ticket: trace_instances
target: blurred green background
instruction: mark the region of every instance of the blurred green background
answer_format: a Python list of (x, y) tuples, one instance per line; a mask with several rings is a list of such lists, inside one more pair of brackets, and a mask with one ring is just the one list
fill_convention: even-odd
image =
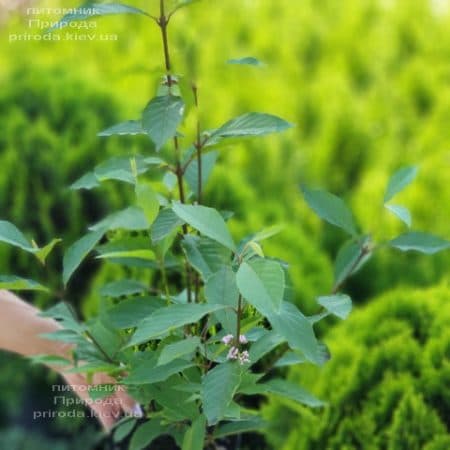
[[(450, 238), (450, 0), (203, 0), (177, 14), (171, 25), (170, 35), (175, 71), (187, 80), (195, 80), (200, 90), (201, 122), (210, 129), (245, 111), (272, 112), (297, 125), (287, 133), (224, 149), (206, 192), (206, 203), (237, 212), (231, 226), (236, 237), (279, 223), (285, 224), (285, 230), (265, 245), (265, 253), (288, 261), (295, 290), (295, 302), (307, 313), (315, 312), (314, 297), (331, 290), (334, 257), (345, 236), (319, 221), (300, 198), (299, 184), (324, 188), (347, 199), (362, 229), (381, 240), (395, 236), (404, 226), (381, 207), (386, 181), (396, 168), (409, 163), (420, 166), (419, 179), (398, 198), (413, 211), (413, 228)], [(71, 192), (66, 187), (95, 164), (113, 155), (151, 152), (146, 140), (120, 137), (102, 141), (95, 133), (119, 121), (137, 118), (156, 88), (161, 71), (162, 51), (157, 27), (142, 17), (124, 16), (95, 19), (96, 29), (69, 32), (74, 35), (95, 33), (93, 40), (71, 40), (45, 41), (38, 27), (57, 18), (56, 14), (27, 15), (27, 7), (54, 8), (79, 6), (72, 0), (0, 2), (0, 167), (0, 217), (13, 222), (42, 244), (57, 236), (63, 238), (66, 247), (106, 213), (125, 205), (129, 193), (112, 184), (95, 191)], [(322, 411), (313, 411), (273, 399), (262, 407), (270, 425), (264, 441), (244, 436), (241, 448), (297, 450), (328, 449), (444, 450), (450, 448), (450, 346), (448, 326), (450, 311), (450, 252), (430, 257), (381, 251), (345, 286), (357, 310), (347, 323), (327, 322), (318, 331), (335, 356), (323, 370), (302, 367), (286, 370), (286, 375), (330, 403)], [(56, 449), (101, 448), (93, 424), (70, 420), (32, 421), (31, 410), (51, 402), (50, 386), (56, 376), (13, 356), (0, 353), (0, 448), (36, 450), (53, 445)], [(0, 246), (0, 273), (12, 273), (37, 279), (59, 291), (62, 248), (54, 252), (45, 268), (37, 266), (31, 258)], [(87, 262), (69, 285), (68, 298), (88, 317), (98, 306), (95, 288), (112, 279), (118, 269)], [(266, 64), (262, 67), (228, 65), (227, 59), (253, 55)], [(130, 4), (156, 13), (157, 0), (129, 0)], [(56, 299), (40, 296), (27, 298), (43, 307)], [(192, 116), (185, 125), (186, 143), (192, 134)], [(115, 33), (117, 40), (104, 38)]]

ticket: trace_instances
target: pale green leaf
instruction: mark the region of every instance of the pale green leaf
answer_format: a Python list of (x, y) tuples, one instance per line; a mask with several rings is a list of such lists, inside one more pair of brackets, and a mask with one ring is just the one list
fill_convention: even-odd
[(249, 57), (244, 57), (232, 59), (230, 59), (226, 62), (229, 64), (236, 65), (241, 65), (260, 66), (264, 66), (264, 65), (261, 61), (254, 57), (248, 56)]
[(103, 131), (98, 133), (97, 136), (102, 137), (110, 136), (115, 135), (136, 135), (145, 134), (147, 133), (143, 130), (141, 122), (137, 120), (130, 120), (115, 125), (110, 127)]
[(337, 226), (353, 236), (357, 235), (356, 227), (353, 218), (352, 214), (342, 199), (328, 192), (320, 190), (311, 190), (303, 186), (302, 190), (305, 200), (308, 204), (316, 213), (319, 217), (333, 225)]
[(333, 295), (327, 296), (322, 296), (317, 299), (317, 302), (332, 314), (342, 319), (346, 319), (350, 313), (352, 309), (352, 302), (351, 298), (347, 295), (343, 294), (337, 294)]
[(184, 102), (180, 97), (174, 96), (170, 95), (158, 96), (149, 102), (142, 114), (142, 127), (148, 134), (155, 145), (157, 151), (171, 138), (176, 135), (177, 129), (183, 118), (184, 108)]
[(48, 289), (37, 282), (33, 280), (27, 279), (12, 275), (4, 275), (0, 277), (0, 289), (5, 289), (14, 291), (27, 290), (48, 291)]
[(384, 198), (384, 204), (391, 200), (394, 196), (405, 188), (416, 178), (418, 171), (416, 167), (412, 166), (410, 167), (404, 167), (395, 172), (391, 178), (388, 184), (386, 192)]
[(235, 250), (235, 245), (226, 224), (224, 220), (218, 211), (212, 208), (198, 205), (186, 205), (179, 203), (173, 203), (172, 208), (176, 215), (185, 222), (197, 230), (202, 234), (218, 242), (233, 251)]
[(41, 248), (36, 248), (35, 253), (35, 255), (39, 260), (42, 264), (45, 264), (46, 259), (56, 245), (62, 241), (61, 239), (57, 238), (55, 238), (48, 244)]
[(423, 232), (408, 232), (397, 237), (389, 242), (389, 245), (394, 248), (404, 251), (416, 251), (427, 254), (433, 254), (446, 249), (450, 248), (450, 242), (439, 237)]
[(231, 402), (239, 386), (241, 378), (241, 369), (237, 362), (227, 362), (218, 365), (208, 372), (202, 379), (202, 389), (203, 411), (208, 421), (208, 425), (215, 425), (224, 417), (228, 406)]
[(279, 263), (271, 260), (259, 258), (248, 262), (243, 262), (240, 266), (236, 277), (237, 285), (242, 296), (262, 314), (266, 316), (279, 311), (283, 298), (285, 286), (285, 278), (283, 269)]
[(100, 230), (96, 231), (93, 231), (80, 239), (70, 246), (68, 250), (65, 252), (63, 260), (63, 283), (66, 285), (72, 275), (84, 259), (100, 240), (104, 234), (104, 230)]
[(154, 222), (159, 212), (160, 206), (157, 194), (155, 192), (150, 185), (141, 183), (136, 186), (135, 193), (136, 191), (137, 206), (143, 210), (145, 217), (149, 226)]
[(392, 205), (388, 204), (384, 206), (390, 211), (409, 227), (411, 227), (412, 223), (412, 220), (410, 211), (406, 207), (399, 205)]

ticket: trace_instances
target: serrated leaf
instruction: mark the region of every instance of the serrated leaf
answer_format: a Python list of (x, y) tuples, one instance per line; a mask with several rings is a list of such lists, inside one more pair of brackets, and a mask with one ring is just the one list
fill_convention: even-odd
[(99, 230), (97, 231), (93, 231), (80, 239), (70, 246), (64, 255), (63, 262), (63, 281), (66, 286), (72, 275), (84, 259), (100, 240), (103, 237), (105, 230)]
[(307, 318), (301, 313), (295, 305), (284, 301), (279, 314), (271, 314), (268, 318), (275, 332), (284, 338), (288, 343), (290, 348), (294, 350), (298, 350), (302, 352), (308, 360), (316, 364), (321, 364), (320, 349), (311, 324)]
[(184, 103), (181, 97), (170, 95), (158, 96), (151, 100), (143, 112), (142, 117), (142, 126), (154, 143), (157, 151), (171, 138), (176, 135), (177, 129), (183, 118), (184, 108)]
[(157, 194), (155, 192), (150, 185), (146, 184), (137, 184), (135, 190), (137, 202), (137, 206), (140, 207), (143, 211), (148, 224), (151, 226), (155, 220), (159, 212), (160, 206)]
[(135, 135), (146, 134), (142, 127), (141, 121), (137, 120), (130, 120), (112, 126), (98, 133), (97, 136), (102, 137), (117, 135)]
[(73, 8), (74, 12), (67, 13), (57, 24), (46, 30), (47, 33), (64, 28), (70, 24), (71, 22), (89, 19), (93, 17), (109, 15), (124, 14), (138, 14), (150, 17), (145, 11), (131, 6), (115, 3), (85, 3), (84, 5), (78, 8)]
[(231, 402), (239, 386), (241, 378), (241, 369), (237, 362), (227, 362), (218, 365), (208, 372), (202, 379), (202, 391), (203, 409), (209, 425), (214, 425), (221, 420), (224, 416), (228, 406)]
[(408, 232), (397, 237), (389, 242), (390, 246), (403, 251), (416, 251), (427, 254), (433, 254), (450, 248), (450, 242), (439, 237), (423, 232)]
[(146, 292), (147, 288), (143, 283), (134, 280), (124, 279), (122, 280), (116, 281), (105, 284), (100, 290), (100, 295), (106, 297), (110, 297), (114, 298), (136, 294)]
[(281, 266), (278, 262), (266, 259), (259, 258), (248, 262), (243, 262), (240, 266), (236, 276), (237, 285), (242, 296), (262, 314), (266, 316), (280, 311), (284, 293), (285, 285), (285, 279), (284, 272)]
[(406, 207), (399, 205), (390, 205), (388, 204), (384, 207), (390, 211), (395, 215), (410, 228), (412, 223), (412, 220), (410, 212)]
[(89, 230), (94, 231), (104, 230), (103, 232), (120, 229), (134, 231), (141, 230), (145, 230), (149, 228), (149, 225), (142, 209), (135, 206), (131, 206), (123, 210), (111, 214), (97, 223), (89, 227)]
[(394, 196), (405, 188), (417, 177), (418, 170), (415, 166), (401, 168), (396, 172), (395, 172), (389, 181), (386, 192), (384, 198), (384, 204), (391, 200)]
[(33, 280), (19, 277), (12, 275), (4, 275), (0, 277), (0, 289), (13, 290), (11, 291), (20, 290), (31, 290), (44, 291), (48, 291), (48, 289), (37, 282)]
[(160, 210), (158, 215), (156, 219), (151, 228), (151, 238), (153, 243), (156, 243), (162, 240), (173, 232), (173, 231), (184, 223), (173, 211), (172, 208), (167, 208)]
[(157, 419), (152, 419), (139, 426), (133, 434), (129, 446), (129, 450), (142, 450), (150, 445), (159, 435), (164, 434), (166, 427), (162, 426)]
[(178, 304), (157, 310), (151, 315), (143, 320), (139, 323), (135, 332), (127, 346), (137, 345), (150, 340), (157, 338), (166, 333), (188, 324), (198, 322), (204, 315), (224, 308), (224, 305), (190, 304)]
[(213, 132), (205, 145), (213, 145), (224, 138), (254, 136), (260, 136), (283, 131), (292, 127), (293, 125), (282, 119), (276, 116), (268, 114), (252, 112), (240, 116), (229, 121)]
[(212, 208), (198, 205), (186, 205), (179, 203), (175, 203), (171, 206), (173, 210), (178, 217), (205, 236), (218, 242), (233, 251), (235, 250), (235, 245), (226, 224), (224, 220), (218, 211)]
[(230, 306), (232, 309), (221, 310), (214, 313), (227, 333), (235, 334), (237, 327), (237, 316), (235, 310), (237, 308), (239, 293), (236, 282), (236, 276), (230, 267), (227, 266), (222, 268), (207, 279), (205, 287), (205, 294), (208, 304), (218, 304)]
[(136, 297), (134, 298), (124, 300), (106, 311), (106, 315), (110, 324), (117, 328), (132, 328), (138, 325), (144, 318), (149, 316), (158, 309), (165, 306), (166, 302), (160, 298), (156, 297)]
[(337, 295), (326, 296), (322, 296), (317, 299), (317, 302), (332, 314), (342, 319), (346, 319), (350, 313), (352, 309), (352, 302), (351, 298), (347, 295), (343, 294), (335, 294)]
[(311, 190), (303, 186), (302, 190), (305, 200), (308, 204), (316, 213), (319, 217), (333, 225), (337, 226), (353, 236), (357, 235), (356, 227), (353, 218), (352, 213), (342, 199), (328, 192), (320, 190)]
[(211, 275), (222, 267), (230, 263), (231, 259), (231, 253), (227, 248), (208, 238), (189, 235), (185, 235), (182, 242), (183, 249), (190, 264), (201, 274), (204, 281), (206, 281)]
[(200, 415), (192, 424), (190, 428), (185, 433), (182, 446), (182, 450), (204, 450), (204, 443), (206, 432), (206, 420), (204, 416)]
[(161, 352), (157, 364), (157, 366), (167, 364), (174, 360), (182, 357), (189, 354), (193, 353), (200, 344), (200, 339), (196, 336), (187, 338), (173, 344), (169, 344), (164, 347)]
[(230, 59), (226, 62), (229, 64), (236, 65), (241, 65), (260, 66), (264, 66), (264, 65), (261, 61), (254, 57), (248, 56), (250, 57), (244, 57), (232, 59)]

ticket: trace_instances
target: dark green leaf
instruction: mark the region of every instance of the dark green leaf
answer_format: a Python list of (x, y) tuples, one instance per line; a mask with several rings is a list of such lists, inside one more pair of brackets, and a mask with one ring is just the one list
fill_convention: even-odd
[(174, 360), (193, 353), (200, 344), (200, 339), (196, 336), (192, 337), (186, 338), (173, 344), (166, 345), (162, 350), (159, 357), (157, 366), (168, 364)]
[(133, 280), (123, 279), (115, 282), (111, 282), (103, 286), (100, 290), (100, 296), (112, 297), (114, 298), (124, 296), (136, 294), (141, 293), (147, 291), (147, 287), (140, 282)]
[(243, 420), (230, 422), (223, 425), (219, 425), (214, 432), (214, 438), (219, 439), (229, 436), (235, 435), (239, 435), (243, 433), (252, 432), (261, 432), (266, 428), (266, 423), (260, 419), (256, 418), (256, 419)]
[(305, 357), (296, 353), (292, 351), (288, 351), (275, 363), (274, 367), (284, 367), (299, 364), (305, 363), (307, 361)]
[(136, 345), (157, 338), (166, 333), (188, 324), (199, 321), (205, 315), (225, 307), (222, 305), (195, 304), (179, 304), (160, 309), (156, 311), (150, 316), (146, 318), (139, 323), (136, 331), (128, 345), (129, 346)]
[(310, 190), (304, 186), (302, 189), (305, 200), (308, 204), (316, 213), (319, 217), (333, 225), (337, 226), (352, 235), (357, 235), (357, 233), (352, 214), (342, 199), (328, 192), (319, 190)]
[(122, 422), (116, 426), (115, 425), (113, 437), (115, 443), (118, 443), (124, 440), (131, 432), (134, 428), (137, 422), (136, 419), (128, 418)]
[(31, 243), (16, 226), (9, 222), (5, 221), (0, 221), (0, 242), (4, 242), (11, 245), (18, 247), (24, 250), (29, 252), (33, 252), (36, 250)]
[(129, 450), (141, 450), (146, 448), (160, 435), (165, 433), (165, 427), (161, 425), (159, 421), (155, 419), (152, 419), (139, 426), (133, 434), (129, 446)]
[(183, 441), (182, 450), (204, 450), (204, 443), (206, 432), (206, 421), (205, 417), (201, 415), (193, 422), (191, 426), (186, 432)]
[(236, 391), (240, 383), (241, 375), (241, 369), (237, 362), (228, 362), (218, 365), (211, 370), (203, 377), (202, 384), (202, 396), (204, 413), (208, 421), (208, 425), (214, 425), (221, 420), (224, 416), (228, 406), (231, 402)]

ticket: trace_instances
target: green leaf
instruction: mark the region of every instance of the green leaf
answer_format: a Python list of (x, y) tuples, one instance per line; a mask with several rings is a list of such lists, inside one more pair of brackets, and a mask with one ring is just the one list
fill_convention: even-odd
[(155, 192), (150, 185), (146, 184), (138, 184), (135, 189), (137, 201), (137, 206), (142, 209), (149, 225), (153, 224), (159, 212), (160, 206), (157, 194)]
[(215, 430), (213, 435), (216, 439), (220, 439), (229, 436), (235, 435), (239, 435), (243, 433), (252, 432), (262, 432), (266, 428), (267, 424), (262, 420), (257, 418), (255, 419), (243, 420), (230, 422), (223, 425), (219, 425)]
[(285, 339), (277, 333), (273, 331), (266, 331), (262, 337), (252, 344), (249, 350), (249, 358), (252, 365), (259, 361), (261, 358), (270, 352), (283, 342), (285, 342)]
[(65, 358), (59, 356), (53, 355), (48, 355), (43, 354), (39, 355), (33, 355), (28, 357), (33, 363), (38, 364), (43, 364), (51, 366), (68, 366), (73, 364), (72, 362)]
[(279, 359), (277, 361), (274, 365), (274, 367), (283, 367), (300, 364), (305, 363), (307, 360), (303, 356), (296, 353), (292, 351), (288, 351)]
[(200, 344), (200, 340), (198, 336), (194, 336), (182, 340), (173, 344), (166, 345), (162, 350), (157, 363), (158, 366), (170, 363), (174, 360), (193, 353)]
[(123, 381), (124, 384), (151, 384), (161, 382), (168, 379), (169, 377), (186, 369), (194, 366), (194, 362), (183, 359), (176, 359), (166, 364), (157, 366), (157, 361), (154, 354), (152, 358), (144, 361), (131, 369), (128, 376)]
[(230, 264), (231, 258), (231, 253), (227, 248), (208, 238), (189, 235), (185, 235), (182, 242), (183, 249), (190, 264), (201, 274), (204, 281), (205, 281), (215, 272), (225, 265)]
[(368, 236), (357, 242), (351, 240), (346, 242), (339, 250), (336, 258), (334, 274), (335, 278), (335, 286), (339, 286), (349, 277), (356, 272), (370, 259), (372, 252), (367, 251), (365, 255), (361, 257), (363, 246), (368, 246), (370, 242)]
[(240, 116), (229, 121), (213, 132), (211, 136), (208, 140), (207, 145), (212, 145), (216, 143), (222, 138), (253, 136), (260, 136), (283, 131), (292, 127), (293, 125), (282, 119), (276, 116), (268, 114), (252, 112)]
[(217, 304), (230, 306), (232, 309), (221, 310), (214, 313), (227, 333), (235, 334), (237, 327), (237, 316), (235, 310), (237, 308), (239, 293), (236, 282), (236, 276), (230, 267), (226, 266), (221, 268), (221, 269), (208, 278), (205, 287), (205, 294), (208, 304)]
[(159, 242), (172, 233), (173, 231), (184, 223), (173, 211), (172, 208), (167, 208), (160, 210), (158, 215), (155, 221), (152, 226), (151, 231), (151, 238), (153, 243)]
[(103, 131), (98, 133), (97, 136), (102, 137), (117, 135), (135, 135), (146, 134), (142, 127), (141, 121), (137, 120), (130, 120), (115, 125), (110, 127)]
[(243, 262), (239, 268), (236, 277), (237, 285), (242, 296), (262, 314), (266, 316), (279, 311), (282, 303), (285, 286), (285, 278), (283, 269), (279, 263), (271, 260), (258, 258), (249, 262)]
[(427, 254), (433, 254), (446, 249), (450, 248), (450, 242), (439, 237), (423, 232), (408, 232), (397, 237), (389, 242), (389, 245), (394, 248), (404, 251), (416, 251)]
[(48, 289), (37, 282), (33, 280), (27, 279), (12, 275), (4, 275), (0, 277), (0, 289), (15, 290), (31, 290), (44, 291), (48, 291)]
[(261, 385), (263, 392), (286, 398), (294, 401), (300, 404), (315, 408), (321, 407), (325, 405), (325, 403), (318, 399), (298, 385), (291, 382), (280, 379), (273, 379)]
[(204, 235), (218, 242), (233, 251), (235, 250), (235, 245), (225, 222), (221, 215), (217, 210), (203, 206), (197, 205), (186, 205), (179, 203), (173, 203), (172, 208), (176, 215), (185, 222)]
[(61, 323), (64, 329), (58, 331), (71, 331), (77, 333), (82, 333), (85, 331), (85, 327), (79, 323), (73, 312), (71, 308), (66, 302), (61, 302), (44, 311), (39, 313), (39, 316), (52, 318)]
[(93, 172), (88, 172), (82, 176), (69, 186), (69, 189), (74, 190), (79, 190), (83, 189), (90, 190), (96, 187), (100, 186), (100, 184), (96, 176)]
[(321, 362), (319, 345), (317, 341), (311, 324), (307, 318), (301, 313), (295, 305), (283, 301), (280, 313), (270, 315), (268, 318), (275, 332), (284, 338), (288, 343), (291, 349), (301, 351), (308, 360), (316, 364), (320, 364)]
[(159, 309), (151, 315), (143, 320), (138, 324), (137, 329), (131, 340), (127, 346), (137, 345), (153, 339), (157, 338), (166, 333), (188, 324), (199, 321), (204, 315), (224, 308), (224, 305), (190, 304), (179, 304)]
[(416, 167), (412, 166), (410, 167), (405, 167), (400, 169), (394, 173), (389, 182), (387, 188), (384, 198), (384, 204), (391, 200), (394, 196), (405, 188), (416, 178), (418, 171)]
[(115, 394), (117, 386), (118, 385), (112, 384), (95, 384), (97, 385), (92, 385), (88, 386), (88, 390), (90, 398), (95, 401), (96, 400), (100, 400), (109, 397), (114, 394)]
[[(218, 157), (218, 152), (210, 152), (208, 153), (202, 154), (202, 161), (201, 165), (202, 171), (202, 187), (205, 187), (215, 165)], [(195, 158), (188, 166), (186, 171), (184, 177), (189, 187), (194, 194), (197, 195), (199, 167), (197, 158)]]
[(142, 318), (150, 315), (158, 309), (161, 308), (166, 304), (164, 300), (156, 297), (136, 297), (130, 299), (124, 300), (115, 306), (107, 310), (106, 314), (111, 325), (118, 328), (131, 328), (137, 326), (142, 320)]
[(409, 210), (406, 207), (398, 205), (385, 205), (385, 208), (392, 212), (395, 215), (403, 222), (409, 227), (411, 227), (412, 221), (411, 215)]
[(97, 259), (101, 259), (122, 260), (131, 259), (147, 261), (155, 261), (155, 253), (151, 250), (138, 249), (136, 250), (131, 250), (117, 251), (107, 252), (103, 253), (96, 257)]
[(103, 233), (107, 231), (121, 229), (133, 231), (140, 230), (145, 230), (149, 228), (149, 224), (142, 209), (134, 206), (131, 206), (123, 210), (114, 213), (108, 216), (96, 224), (89, 227), (89, 230), (94, 231), (103, 230)]
[(204, 416), (200, 415), (192, 424), (190, 428), (185, 433), (182, 446), (182, 450), (203, 450), (206, 432), (206, 420)]
[(136, 294), (146, 292), (147, 288), (143, 283), (134, 280), (124, 279), (115, 282), (111, 282), (103, 286), (100, 290), (100, 295), (106, 297), (110, 297), (114, 298)]
[(260, 66), (264, 66), (264, 65), (261, 61), (254, 57), (249, 56), (251, 57), (245, 57), (233, 59), (229, 59), (227, 62), (228, 64), (237, 65), (241, 65)]
[(115, 3), (87, 3), (78, 8), (73, 8), (75, 12), (68, 13), (56, 24), (47, 30), (46, 33), (47, 33), (64, 28), (70, 24), (71, 22), (84, 20), (99, 16), (122, 14), (140, 14), (150, 17), (145, 11), (134, 7)]
[(351, 299), (348, 295), (340, 294), (328, 296), (322, 296), (317, 299), (318, 303), (322, 306), (328, 311), (332, 314), (342, 319), (346, 319), (350, 313), (352, 309), (352, 303)]
[(184, 101), (179, 97), (171, 95), (165, 95), (163, 96), (158, 96), (151, 100), (143, 112), (142, 119), (142, 127), (148, 134), (154, 143), (158, 152), (166, 141), (176, 135), (177, 129), (183, 118), (184, 108)]
[(97, 231), (93, 231), (80, 239), (70, 246), (69, 249), (65, 252), (63, 260), (63, 281), (66, 286), (69, 280), (69, 279), (84, 259), (100, 240), (104, 234), (104, 230), (99, 230)]
[(353, 236), (357, 235), (356, 227), (353, 218), (352, 214), (342, 199), (328, 192), (320, 190), (310, 190), (304, 186), (302, 189), (305, 200), (308, 204), (316, 213), (319, 217), (333, 225), (337, 226)]
[(208, 425), (216, 425), (224, 416), (227, 408), (233, 399), (241, 380), (241, 369), (237, 362), (228, 362), (218, 365), (208, 372), (202, 379), (202, 396), (204, 413), (208, 421)]
[(32, 244), (23, 234), (16, 226), (9, 222), (5, 221), (0, 221), (0, 242), (4, 242), (11, 245), (18, 247), (26, 251), (30, 252), (34, 252), (35, 248)]
[(139, 426), (133, 434), (129, 446), (129, 450), (141, 450), (148, 447), (158, 436), (165, 433), (165, 427), (161, 425), (159, 421), (155, 419), (153, 419)]
[(115, 426), (114, 431), (113, 438), (115, 443), (118, 443), (124, 440), (131, 432), (134, 428), (137, 422), (136, 419), (128, 418), (127, 419)]

